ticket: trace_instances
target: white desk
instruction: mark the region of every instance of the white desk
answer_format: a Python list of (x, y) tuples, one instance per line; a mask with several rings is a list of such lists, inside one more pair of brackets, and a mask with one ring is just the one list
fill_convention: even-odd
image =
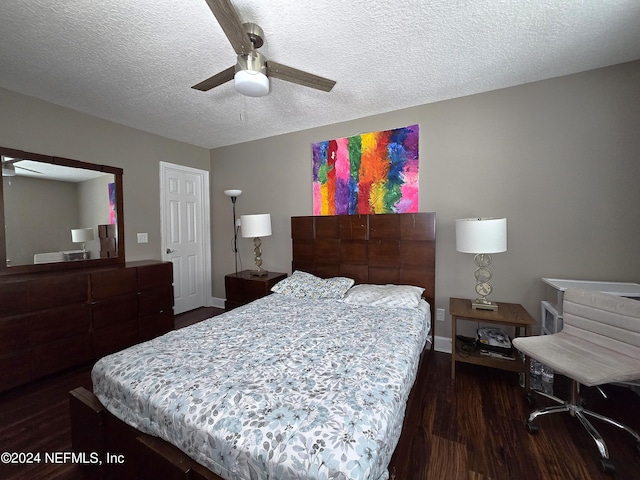
[[(563, 317), (562, 304), (565, 291), (569, 288), (587, 290), (594, 290), (613, 295), (632, 298), (640, 300), (640, 284), (628, 282), (611, 282), (558, 279), (542, 278), (543, 282), (553, 290), (552, 296), (556, 297), (547, 301), (542, 301), (542, 313), (541, 317), (543, 334), (552, 334), (561, 331), (563, 326)], [(640, 379), (635, 381), (621, 383), (640, 394)]]
[(640, 299), (640, 284), (628, 282), (615, 282), (593, 281), (562, 279), (542, 278), (542, 280), (548, 287), (549, 294), (546, 300), (542, 301), (541, 310), (542, 333), (547, 334), (555, 333), (562, 330), (563, 322), (563, 315), (562, 306), (564, 293), (568, 288), (587, 290), (594, 290), (613, 295)]

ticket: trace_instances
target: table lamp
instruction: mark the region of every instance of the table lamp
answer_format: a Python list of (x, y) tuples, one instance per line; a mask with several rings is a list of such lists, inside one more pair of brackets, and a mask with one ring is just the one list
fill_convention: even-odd
[(262, 262), (261, 241), (260, 237), (269, 236), (272, 234), (271, 223), (271, 218), (270, 214), (256, 214), (252, 215), (241, 215), (241, 222), (242, 238), (254, 238), (254, 250), (256, 270), (250, 272), (251, 275), (258, 276), (265, 276), (268, 272), (262, 268)]
[(92, 241), (95, 239), (94, 228), (82, 228), (78, 229), (71, 229), (72, 243), (82, 243), (83, 259), (89, 259), (89, 253), (86, 249), (86, 242)]
[(484, 217), (486, 218), (468, 218), (456, 220), (456, 251), (475, 254), (474, 261), (477, 267), (474, 274), (476, 281), (475, 291), (479, 297), (472, 301), (472, 309), (497, 310), (499, 306), (486, 298), (494, 290), (489, 282), (492, 277), (492, 273), (489, 267), (491, 263), (491, 254), (507, 251), (507, 218)]

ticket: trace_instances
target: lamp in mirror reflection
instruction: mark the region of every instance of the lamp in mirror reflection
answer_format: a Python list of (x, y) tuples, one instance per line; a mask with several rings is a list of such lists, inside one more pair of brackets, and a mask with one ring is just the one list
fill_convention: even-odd
[(236, 189), (229, 189), (224, 191), (225, 195), (231, 198), (232, 203), (233, 217), (233, 228), (234, 230), (233, 245), (232, 249), (234, 253), (235, 265), (235, 272), (237, 276), (238, 270), (238, 260), (237, 237), (239, 224), (236, 218), (236, 213), (235, 206), (237, 198), (242, 194), (242, 190)]
[(83, 259), (89, 259), (89, 253), (86, 249), (86, 242), (94, 241), (95, 237), (95, 233), (93, 228), (82, 228), (78, 229), (71, 229), (72, 242), (77, 243), (82, 243)]
[(270, 236), (272, 233), (271, 222), (271, 218), (270, 214), (256, 214), (252, 215), (242, 215), (240, 219), (241, 220), (242, 238), (254, 238), (254, 251), (256, 270), (250, 272), (251, 275), (258, 276), (266, 275), (268, 272), (262, 268), (261, 237)]
[(477, 267), (474, 274), (476, 281), (475, 289), (478, 296), (472, 303), (472, 309), (489, 310), (497, 310), (499, 305), (485, 298), (494, 290), (489, 282), (493, 276), (489, 266), (492, 260), (491, 254), (505, 252), (507, 248), (507, 218), (484, 217), (480, 218), (468, 218), (456, 220), (456, 250), (465, 253), (475, 253), (474, 261)]

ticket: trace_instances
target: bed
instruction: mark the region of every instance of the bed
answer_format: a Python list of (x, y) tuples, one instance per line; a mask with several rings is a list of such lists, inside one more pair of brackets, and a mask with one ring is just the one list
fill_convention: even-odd
[[(423, 352), (432, 346), (431, 314), (434, 295), (435, 213), (334, 217), (292, 217), (293, 275), (274, 287), (274, 293), (243, 307), (98, 360), (92, 372), (94, 393), (79, 388), (71, 392), (72, 434), (74, 449), (79, 452), (100, 452), (106, 478), (312, 479), (384, 480), (388, 477), (387, 466), (400, 436), (406, 405)], [(119, 454), (124, 463), (106, 461), (108, 453)]]

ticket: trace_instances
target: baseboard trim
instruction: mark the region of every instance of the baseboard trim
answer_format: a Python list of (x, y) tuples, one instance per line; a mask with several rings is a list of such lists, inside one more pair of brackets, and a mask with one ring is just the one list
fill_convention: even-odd
[(434, 350), (440, 352), (451, 354), (452, 352), (452, 345), (451, 338), (439, 336), (435, 336), (434, 341), (435, 341)]
[(209, 301), (207, 306), (219, 308), (225, 309), (225, 299), (223, 298), (215, 297), (211, 297), (210, 296)]

